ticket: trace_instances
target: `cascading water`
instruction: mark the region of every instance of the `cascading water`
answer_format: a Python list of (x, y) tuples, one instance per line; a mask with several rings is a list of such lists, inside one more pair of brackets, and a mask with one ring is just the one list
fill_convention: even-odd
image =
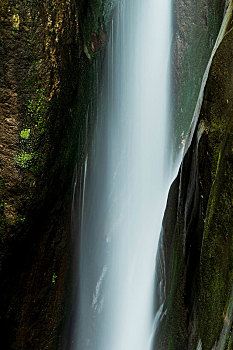
[(71, 350), (148, 350), (152, 348), (153, 331), (155, 327), (153, 311), (155, 259), (162, 219), (166, 202), (170, 176), (166, 160), (169, 129), (167, 114), (169, 101), (168, 68), (170, 49), (170, 19), (171, 7), (170, 0), (121, 0), (117, 6), (108, 43), (107, 61), (103, 76), (103, 90), (99, 99), (97, 121), (92, 143), (85, 163), (83, 185), (81, 235), (79, 247), (79, 284), (77, 308), (77, 319), (72, 341)]

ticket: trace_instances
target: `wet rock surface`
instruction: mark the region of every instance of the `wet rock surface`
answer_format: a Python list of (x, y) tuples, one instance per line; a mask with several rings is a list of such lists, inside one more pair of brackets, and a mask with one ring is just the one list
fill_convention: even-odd
[[(70, 257), (71, 252), (70, 219), (71, 192), (73, 171), (76, 163), (79, 172), (87, 144), (85, 136), (87, 132), (86, 114), (88, 107), (90, 114), (95, 102), (95, 89), (96, 79), (94, 71), (96, 57), (103, 58), (104, 52), (105, 33), (112, 5), (101, 0), (92, 2), (69, 0), (60, 2), (56, 0), (36, 1), (17, 0), (13, 1), (1, 0), (0, 5), (0, 178), (0, 318), (1, 346), (5, 349), (64, 349), (63, 337), (69, 298), (71, 294), (69, 281)], [(100, 40), (101, 44), (96, 55), (92, 52), (91, 32)], [(90, 59), (87, 58), (84, 48), (90, 52)]]
[(191, 120), (193, 115), (200, 89), (203, 75), (206, 68), (207, 64), (221, 25), (225, 4), (225, 0), (200, 0), (196, 1), (180, 0), (173, 0), (173, 30), (172, 55), (171, 59), (172, 69), (172, 84), (171, 95), (172, 101), (171, 122), (175, 124), (172, 134), (174, 141), (174, 145), (182, 147), (182, 141), (184, 136), (188, 131)]
[(226, 33), (213, 59), (204, 93), (204, 97), (199, 118), (190, 147), (184, 157), (177, 177), (171, 187), (163, 224), (163, 232), (160, 244), (159, 261), (165, 260), (165, 266), (159, 270), (158, 281), (164, 279), (163, 285), (166, 298), (156, 340), (155, 349), (201, 349), (205, 350), (214, 349), (232, 349), (232, 316), (228, 317), (232, 302), (231, 297), (233, 277), (233, 243), (232, 239), (233, 187), (233, 87), (232, 81), (233, 33), (231, 20)]

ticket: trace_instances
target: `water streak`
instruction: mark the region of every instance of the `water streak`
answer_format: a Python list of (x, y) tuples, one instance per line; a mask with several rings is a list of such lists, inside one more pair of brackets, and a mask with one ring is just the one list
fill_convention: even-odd
[(162, 311), (162, 305), (154, 319), (153, 311), (155, 260), (160, 230), (168, 192), (170, 175), (166, 160), (169, 128), (167, 115), (169, 100), (169, 61), (171, 36), (170, 31), (170, 0), (121, 0), (111, 24), (111, 33), (109, 38), (106, 65), (103, 75), (104, 86), (98, 105), (97, 124), (85, 168), (81, 231), (81, 237), (79, 267), (79, 285), (77, 309), (77, 328), (73, 341), (72, 350), (150, 350), (156, 323)]

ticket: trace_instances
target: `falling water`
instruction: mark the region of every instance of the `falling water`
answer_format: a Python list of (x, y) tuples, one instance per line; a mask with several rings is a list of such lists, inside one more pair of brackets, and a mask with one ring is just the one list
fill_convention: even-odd
[(167, 114), (169, 101), (168, 72), (170, 41), (170, 0), (123, 0), (118, 3), (112, 22), (103, 77), (103, 89), (99, 99), (97, 121), (94, 134), (83, 171), (84, 176), (81, 221), (81, 234), (79, 248), (79, 284), (76, 320), (71, 350), (148, 350), (152, 348), (151, 343), (155, 326), (153, 308), (155, 261), (157, 247), (169, 184), (169, 172), (165, 157), (169, 155), (167, 148), (169, 131)]

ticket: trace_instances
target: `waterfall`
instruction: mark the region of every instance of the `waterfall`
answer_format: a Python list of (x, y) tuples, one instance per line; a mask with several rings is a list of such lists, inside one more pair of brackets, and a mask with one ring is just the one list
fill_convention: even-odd
[[(170, 176), (169, 166), (165, 158), (168, 157), (168, 146), (169, 124), (168, 120), (169, 100), (169, 61), (171, 36), (170, 31), (170, 19), (171, 7), (170, 0), (122, 0), (118, 4), (112, 21), (103, 76), (103, 86), (99, 99), (97, 120), (91, 143), (82, 173), (84, 177), (82, 199), (81, 222), (76, 229), (76, 234), (80, 236), (78, 269), (79, 287), (77, 292), (76, 319), (71, 346), (71, 350), (152, 350), (152, 341), (158, 315), (153, 315), (155, 275), (155, 260), (160, 230), (168, 192)], [(79, 215), (73, 211), (72, 216)]]

